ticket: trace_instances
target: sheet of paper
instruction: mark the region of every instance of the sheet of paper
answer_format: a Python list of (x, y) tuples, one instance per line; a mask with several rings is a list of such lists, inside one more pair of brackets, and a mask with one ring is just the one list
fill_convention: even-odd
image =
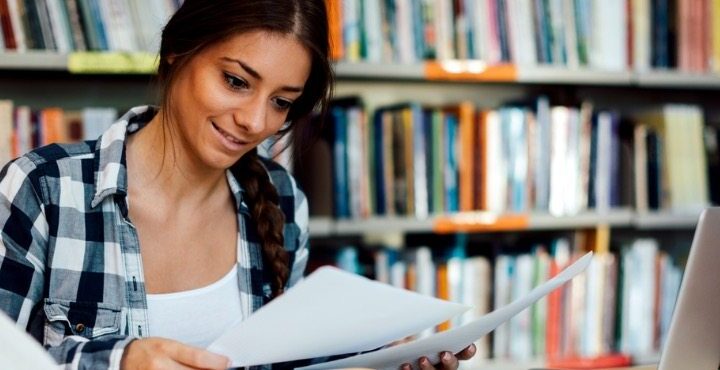
[(17, 328), (16, 324), (13, 320), (6, 316), (4, 312), (0, 310), (0, 369), (9, 370), (23, 370), (54, 369), (59, 367), (50, 356), (37, 341), (24, 331)]
[(528, 307), (587, 268), (592, 258), (592, 251), (568, 267), (553, 278), (535, 288), (527, 295), (468, 324), (412, 342), (335, 361), (298, 368), (297, 370), (313, 370), (351, 368), (365, 368), (395, 370), (403, 363), (413, 363), (423, 356), (427, 356), (433, 364), (438, 362), (438, 353), (445, 351), (457, 352), (493, 330), (498, 326)]
[(400, 289), (331, 267), (322, 267), (281, 296), (229, 330), (224, 335), (209, 346), (208, 350), (231, 357), (233, 367), (249, 366), (339, 354), (367, 351), (416, 333), (466, 311), (469, 307)]

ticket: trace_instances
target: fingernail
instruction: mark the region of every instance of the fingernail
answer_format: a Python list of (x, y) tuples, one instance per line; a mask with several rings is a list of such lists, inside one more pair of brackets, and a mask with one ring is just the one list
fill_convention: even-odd
[(421, 361), (421, 365), (424, 366), (429, 365), (429, 360), (426, 358), (422, 358)]
[(443, 352), (441, 356), (441, 360), (446, 362), (449, 361), (450, 361), (450, 354), (447, 352)]

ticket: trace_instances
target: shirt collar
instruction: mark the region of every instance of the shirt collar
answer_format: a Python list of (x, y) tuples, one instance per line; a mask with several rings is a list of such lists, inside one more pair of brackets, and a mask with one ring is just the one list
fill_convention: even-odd
[[(106, 197), (117, 194), (124, 196), (127, 195), (127, 178), (125, 141), (127, 136), (141, 130), (154, 117), (158, 110), (156, 106), (139, 106), (132, 108), (115, 122), (96, 142), (95, 153), (95, 193), (91, 204), (93, 208), (100, 204)], [(242, 198), (243, 190), (233, 170), (227, 169), (226, 174), (229, 186), (234, 198), (237, 211), (250, 213)]]
[(145, 126), (157, 112), (157, 108), (152, 106), (139, 106), (132, 108), (107, 129), (96, 142), (94, 159), (95, 187), (94, 197), (91, 203), (91, 207), (97, 207), (106, 197), (116, 194), (127, 195), (127, 178), (125, 148), (125, 140), (128, 134), (132, 134)]

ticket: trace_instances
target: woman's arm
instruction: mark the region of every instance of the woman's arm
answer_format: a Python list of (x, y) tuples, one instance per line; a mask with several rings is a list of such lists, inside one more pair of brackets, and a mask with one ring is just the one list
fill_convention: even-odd
[[(43, 310), (46, 287), (45, 283), (48, 254), (49, 228), (46, 217), (41, 187), (42, 178), (34, 163), (28, 157), (21, 157), (5, 166), (0, 173), (0, 308), (16, 321), (18, 327), (28, 331), (40, 342), (44, 341), (46, 317)], [(118, 370), (123, 349), (133, 339), (125, 336), (113, 335), (90, 341), (82, 336), (68, 336), (57, 346), (47, 348), (55, 361), (69, 369), (85, 369), (101, 367)]]

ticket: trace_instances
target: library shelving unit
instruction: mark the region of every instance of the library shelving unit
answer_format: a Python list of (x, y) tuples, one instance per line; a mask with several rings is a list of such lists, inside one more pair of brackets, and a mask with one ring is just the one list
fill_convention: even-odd
[[(670, 71), (605, 71), (582, 68), (491, 66), (470, 62), (451, 61), (446, 63), (430, 62), (407, 65), (339, 62), (335, 64), (337, 82), (336, 96), (360, 95), (369, 109), (410, 99), (425, 103), (443, 105), (469, 99), (479, 107), (493, 107), (531, 95), (545, 94), (554, 99), (572, 104), (587, 99), (593, 100), (599, 106), (623, 109), (638, 106), (655, 106), (668, 102), (696, 103), (705, 109), (707, 121), (717, 122), (720, 111), (712, 105), (720, 99), (720, 77), (713, 74), (692, 74)], [(87, 106), (111, 106), (123, 108), (152, 101), (153, 92), (148, 88), (154, 66), (153, 56), (110, 53), (63, 54), (35, 51), (20, 54), (0, 52), (0, 99), (11, 99), (14, 103), (40, 107), (56, 106), (75, 109)], [(631, 235), (660, 231), (691, 235), (700, 212), (674, 213), (669, 211), (643, 212), (627, 207), (604, 212), (584, 211), (574, 215), (558, 216), (542, 213), (497, 214), (486, 212), (463, 212), (452, 214), (431, 215), (422, 219), (406, 216), (381, 217), (375, 216), (363, 219), (339, 219), (311, 215), (310, 226), (311, 238), (327, 240), (383, 235), (485, 233), (567, 231), (608, 229)], [(483, 369), (543, 367), (543, 362), (501, 362), (486, 362)]]

